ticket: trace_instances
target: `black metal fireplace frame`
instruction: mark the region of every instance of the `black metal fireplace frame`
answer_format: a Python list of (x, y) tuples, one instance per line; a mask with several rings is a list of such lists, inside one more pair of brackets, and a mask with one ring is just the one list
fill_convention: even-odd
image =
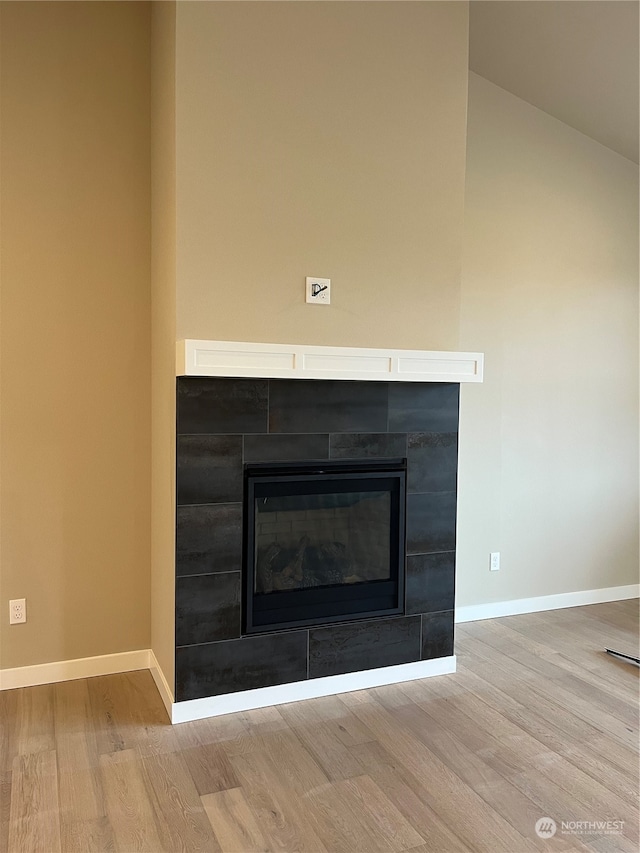
[[(249, 635), (309, 626), (405, 614), (406, 496), (406, 458), (360, 460), (319, 460), (315, 461), (248, 464), (244, 465), (243, 560), (242, 601), (242, 634)], [(306, 489), (310, 476), (315, 484), (326, 484), (328, 493), (353, 491), (355, 475), (359, 483), (375, 491), (377, 486), (390, 492), (393, 512), (399, 523), (390, 529), (390, 579), (351, 584), (344, 584), (272, 593), (275, 607), (266, 607), (253, 592), (255, 583), (255, 538), (254, 503), (262, 485), (285, 484), (293, 491)], [(300, 619), (282, 619), (283, 613), (302, 606), (308, 615)], [(327, 615), (327, 605), (342, 611)], [(368, 594), (363, 597), (363, 587)]]

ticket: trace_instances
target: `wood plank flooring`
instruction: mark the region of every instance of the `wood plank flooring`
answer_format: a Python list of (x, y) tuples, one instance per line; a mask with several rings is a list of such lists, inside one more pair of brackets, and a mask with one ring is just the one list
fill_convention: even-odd
[[(333, 853), (443, 853), (469, 851), (516, 853), (539, 850), (576, 851), (636, 851), (638, 847), (638, 668), (604, 654), (605, 645), (636, 655), (638, 647), (638, 601), (627, 601), (458, 625), (456, 632), (457, 674), (170, 727), (148, 671), (0, 692), (0, 853), (90, 853), (100, 851), (167, 853), (252, 853), (258, 851)], [(554, 837), (539, 838), (534, 826), (541, 817), (553, 818), (557, 827)]]

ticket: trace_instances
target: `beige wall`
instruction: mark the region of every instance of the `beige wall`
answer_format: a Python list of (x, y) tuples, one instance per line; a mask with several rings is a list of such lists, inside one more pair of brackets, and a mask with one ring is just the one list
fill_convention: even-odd
[[(628, 584), (638, 582), (638, 173), (635, 165), (474, 74), (470, 75), (464, 257), (461, 312), (461, 348), (486, 352), (484, 385), (463, 387), (460, 471), (458, 605), (464, 605)], [(488, 572), (488, 552), (501, 551), (503, 568), (497, 573)]]
[[(637, 170), (632, 164), (472, 74), (465, 242), (462, 231), (465, 156), (467, 16), (466, 3), (159, 3), (38, 3), (1, 4), (1, 360), (0, 615), (14, 596), (28, 598), (28, 625), (11, 627), (0, 617), (0, 668), (152, 647), (170, 683), (173, 676), (174, 338), (190, 337), (486, 351), (486, 383), (462, 388), (459, 605), (629, 583), (638, 579)], [(301, 288), (306, 274), (333, 278), (331, 307), (305, 306)], [(489, 574), (488, 551), (502, 551), (503, 570)], [(154, 34), (151, 98), (149, 30)]]
[[(462, 228), (467, 76), (467, 3), (413, 3), (196, 3), (177, 3), (177, 337), (342, 345), (457, 349)], [(332, 278), (332, 302), (330, 307), (307, 306), (302, 293), (306, 274)]]
[[(13, 667), (149, 647), (150, 322), (149, 253), (149, 9), (144, 3), (9, 3), (2, 3), (1, 40), (2, 179), (1, 290), (1, 485), (0, 666)], [(8, 599), (27, 597), (28, 624), (8, 626)]]
[(175, 504), (175, 375), (176, 253), (175, 144), (175, 2), (162, 2), (153, 4), (152, 15), (151, 95), (152, 135), (151, 156), (152, 188), (152, 429), (151, 646), (167, 681), (173, 688), (174, 666), (175, 541), (174, 536)]

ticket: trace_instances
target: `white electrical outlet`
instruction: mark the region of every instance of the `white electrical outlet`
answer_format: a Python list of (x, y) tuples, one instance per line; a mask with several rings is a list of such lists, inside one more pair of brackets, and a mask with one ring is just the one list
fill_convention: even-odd
[(26, 622), (26, 599), (22, 598), (22, 599), (9, 600), (10, 616), (10, 624), (21, 624)]
[(322, 304), (326, 305), (330, 304), (330, 296), (331, 280), (326, 278), (306, 277), (306, 302), (314, 304)]
[(490, 552), (490, 571), (498, 571), (500, 568), (500, 552)]

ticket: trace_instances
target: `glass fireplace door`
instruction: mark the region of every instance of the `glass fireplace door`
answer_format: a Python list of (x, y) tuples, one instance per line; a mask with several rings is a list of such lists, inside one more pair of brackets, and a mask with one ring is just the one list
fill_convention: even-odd
[(404, 586), (405, 500), (405, 460), (385, 460), (381, 462), (351, 463), (319, 463), (315, 465), (246, 466), (245, 483), (244, 628), (246, 633), (403, 612)]

